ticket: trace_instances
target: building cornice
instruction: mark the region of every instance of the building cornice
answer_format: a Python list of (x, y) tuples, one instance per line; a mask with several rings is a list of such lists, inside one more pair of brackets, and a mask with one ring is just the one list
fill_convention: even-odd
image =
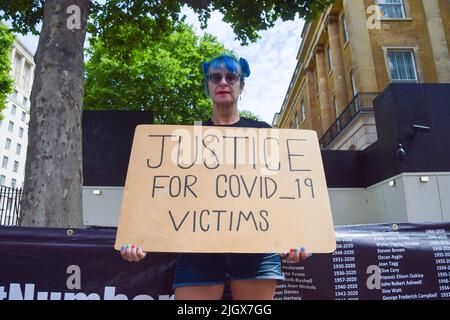
[(15, 46), (21, 54), (25, 56), (29, 62), (33, 65), (35, 65), (34, 59), (34, 55), (31, 52), (25, 45), (18, 37), (19, 36), (15, 35), (15, 40), (13, 46)]

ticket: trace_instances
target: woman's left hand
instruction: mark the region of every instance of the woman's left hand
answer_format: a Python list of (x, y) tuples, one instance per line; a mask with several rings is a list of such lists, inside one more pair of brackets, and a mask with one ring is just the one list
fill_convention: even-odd
[(306, 250), (302, 247), (300, 250), (296, 248), (297, 249), (291, 249), (289, 253), (281, 253), (280, 255), (281, 257), (286, 259), (288, 262), (297, 263), (305, 260), (313, 254), (308, 254)]

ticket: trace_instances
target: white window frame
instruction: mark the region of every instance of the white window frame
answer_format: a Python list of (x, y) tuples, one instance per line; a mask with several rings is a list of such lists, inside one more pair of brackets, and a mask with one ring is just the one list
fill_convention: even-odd
[(15, 160), (13, 166), (13, 172), (16, 172), (17, 174), (19, 167), (19, 161)]
[(0, 175), (0, 185), (5, 185), (6, 180), (6, 176), (4, 175)]
[(16, 148), (16, 154), (19, 155), (21, 154), (21, 148), (22, 148), (21, 144), (17, 143)]
[[(420, 63), (418, 59), (417, 60), (419, 47), (415, 45), (416, 46), (383, 46), (384, 54), (385, 56), (386, 68), (389, 78), (390, 83), (420, 83), (422, 78), (422, 73)], [(391, 69), (389, 63), (389, 55), (388, 55), (390, 51), (410, 52), (412, 53), (413, 63), (415, 73), (416, 77), (416, 80), (393, 80), (392, 78)]]
[(10, 121), (9, 124), (8, 128), (8, 132), (11, 132), (11, 134), (14, 130), (14, 122)]
[[(386, 3), (385, 0), (376, 0), (376, 4), (380, 7), (380, 10), (384, 13), (381, 17), (382, 20), (395, 20), (408, 19), (407, 12), (407, 10), (405, 0), (397, 0), (400, 2), (398, 3)], [(385, 16), (385, 11), (382, 10), (382, 6), (401, 6), (402, 17), (397, 17)]]

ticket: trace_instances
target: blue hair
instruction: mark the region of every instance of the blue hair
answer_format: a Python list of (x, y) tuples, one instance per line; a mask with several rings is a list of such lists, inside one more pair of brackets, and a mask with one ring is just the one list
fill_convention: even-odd
[(208, 81), (209, 71), (212, 70), (224, 68), (228, 71), (235, 73), (240, 75), (241, 79), (241, 85), (243, 85), (245, 81), (244, 79), (250, 75), (250, 70), (249, 65), (246, 59), (242, 58), (238, 59), (231, 55), (226, 54), (222, 54), (214, 58), (209, 62), (203, 62), (202, 67), (203, 65), (203, 71), (205, 79), (205, 90), (208, 96), (209, 95), (208, 86)]

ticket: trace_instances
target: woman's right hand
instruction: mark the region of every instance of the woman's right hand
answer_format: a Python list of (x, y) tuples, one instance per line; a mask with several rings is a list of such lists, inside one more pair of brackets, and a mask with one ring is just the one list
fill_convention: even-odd
[(128, 261), (131, 262), (138, 262), (142, 260), (146, 257), (147, 253), (142, 251), (142, 250), (141, 246), (134, 244), (130, 244), (126, 245), (122, 245), (120, 253), (123, 259)]

